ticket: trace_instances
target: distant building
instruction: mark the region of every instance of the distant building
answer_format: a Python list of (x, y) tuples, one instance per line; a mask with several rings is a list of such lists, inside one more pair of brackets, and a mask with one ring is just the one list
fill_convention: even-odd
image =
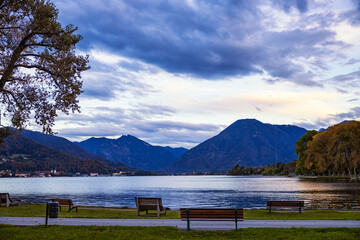
[(91, 177), (98, 176), (100, 175), (97, 173), (90, 173), (90, 175)]
[(15, 177), (26, 177), (30, 176), (30, 173), (17, 173), (16, 172)]

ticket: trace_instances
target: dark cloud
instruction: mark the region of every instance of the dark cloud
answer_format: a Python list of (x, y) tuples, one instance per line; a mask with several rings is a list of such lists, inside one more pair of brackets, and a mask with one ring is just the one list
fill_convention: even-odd
[(346, 65), (350, 65), (355, 64), (360, 62), (360, 59), (351, 58), (353, 59), (349, 59), (345, 64)]
[(128, 71), (119, 69), (118, 66), (123, 64), (123, 61), (117, 65), (111, 66), (106, 65), (93, 60), (91, 69), (83, 74), (83, 76), (86, 80), (83, 84), (83, 89), (84, 91), (80, 98), (84, 98), (97, 99), (105, 101), (110, 101), (118, 97), (118, 95), (126, 92), (136, 96), (146, 96), (148, 93), (156, 91), (149, 85), (144, 83), (137, 78), (133, 73), (136, 67), (137, 71), (143, 70), (152, 71), (151, 69), (147, 69), (139, 63), (129, 63), (125, 66), (131, 66), (133, 71)]
[(337, 86), (337, 88), (338, 92), (343, 93), (348, 93), (359, 88), (360, 86), (360, 70), (352, 72), (346, 74), (342, 74), (338, 75), (326, 80), (324, 80), (324, 82), (332, 84), (336, 86)]
[(352, 72), (351, 73), (338, 75), (328, 80), (328, 81), (335, 82), (349, 82), (353, 81), (360, 82), (360, 70)]
[[(301, 65), (292, 60), (300, 57), (309, 58), (314, 56), (318, 59), (325, 56), (337, 55), (334, 46), (343, 47), (343, 43), (335, 41), (335, 33), (321, 28), (317, 29), (295, 29), (290, 31), (268, 32), (263, 22), (265, 18), (260, 7), (265, 3), (259, 0), (249, 1), (222, 0), (200, 1), (195, 1), (195, 6), (188, 5), (185, 1), (170, 1), (162, 0), (152, 1), (142, 0), (122, 1), (118, 0), (94, 1), (79, 0), (75, 1), (63, 1), (59, 0), (55, 2), (60, 8), (60, 18), (65, 23), (72, 23), (79, 26), (79, 32), (84, 36), (84, 40), (80, 43), (80, 48), (87, 49), (96, 46), (121, 55), (157, 66), (169, 72), (177, 74), (186, 74), (196, 77), (211, 79), (221, 79), (232, 76), (266, 72), (276, 79), (290, 81), (300, 84), (312, 86), (316, 85), (313, 79), (299, 80), (298, 74), (309, 74)], [(273, 3), (290, 14), (290, 10), (294, 8), (303, 13), (309, 10), (307, 1), (293, 0), (273, 1)], [(320, 61), (312, 63), (316, 66), (326, 67), (325, 63)], [(313, 16), (313, 21), (320, 21), (324, 16)], [(129, 68), (138, 66), (130, 64)]]
[(346, 20), (351, 24), (355, 26), (359, 26), (360, 24), (360, 0), (352, 0), (354, 7), (354, 9), (352, 9), (342, 14), (341, 17)]
[(333, 119), (339, 122), (342, 121), (347, 120), (351, 120), (360, 118), (360, 107), (355, 107), (351, 109), (350, 110), (350, 111), (342, 113), (336, 114), (331, 114), (329, 118), (329, 119)]
[(294, 123), (294, 125), (300, 126), (305, 128), (308, 129), (313, 129), (318, 130), (322, 128), (327, 128), (335, 124), (340, 123), (347, 120), (355, 120), (360, 118), (360, 107), (354, 107), (349, 110), (350, 111), (334, 114), (330, 114), (326, 117), (317, 119), (317, 120), (312, 123), (306, 122), (302, 122)]
[(296, 8), (298, 11), (303, 13), (308, 11), (308, 1), (306, 0), (273, 0), (274, 4), (280, 6), (285, 12), (289, 13), (292, 8)]

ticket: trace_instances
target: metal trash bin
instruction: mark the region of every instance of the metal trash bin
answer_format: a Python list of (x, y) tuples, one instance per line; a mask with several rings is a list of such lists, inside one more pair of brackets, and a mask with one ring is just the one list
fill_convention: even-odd
[(58, 213), (59, 203), (57, 202), (51, 202), (47, 203), (49, 211), (49, 218), (58, 218)]

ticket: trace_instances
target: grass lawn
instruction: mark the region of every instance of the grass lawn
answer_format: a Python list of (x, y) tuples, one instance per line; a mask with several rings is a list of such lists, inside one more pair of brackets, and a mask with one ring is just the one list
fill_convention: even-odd
[[(68, 208), (62, 206), (62, 211), (57, 213), (59, 218), (117, 218), (126, 219), (149, 218), (157, 218), (156, 216), (156, 211), (149, 211), (149, 214), (155, 215), (154, 217), (148, 216), (137, 216), (136, 209), (109, 208), (101, 207), (78, 207), (78, 212), (74, 209), (67, 213)], [(24, 204), (24, 205), (0, 208), (0, 216), (10, 216), (14, 217), (18, 216), (27, 217), (45, 217), (46, 213), (46, 204)], [(180, 218), (179, 211), (167, 211), (167, 216), (165, 216), (163, 212), (160, 214), (160, 218), (169, 219), (173, 219)], [(145, 212), (140, 213), (145, 215)]]
[(271, 215), (268, 214), (268, 210), (261, 210), (255, 209), (257, 210), (245, 210), (244, 215), (245, 219), (250, 220), (360, 220), (360, 212), (345, 211), (329, 210), (309, 210), (305, 211), (300, 214), (296, 212), (272, 211)]
[[(313, 210), (305, 211), (300, 214), (296, 212), (280, 212), (273, 211), (271, 215), (269, 215), (267, 210), (249, 210), (245, 209), (244, 214), (245, 220), (319, 220), (360, 220), (360, 212), (352, 212), (350, 211), (342, 212), (334, 210)], [(100, 207), (96, 207), (89, 209), (80, 206), (77, 213), (74, 208), (69, 214), (66, 208), (63, 207), (62, 212), (59, 211), (59, 218), (121, 218), (125, 219), (148, 218), (158, 218), (156, 217), (142, 216), (138, 217), (135, 209), (108, 208)], [(30, 217), (45, 217), (46, 209), (46, 204), (25, 204), (18, 206), (13, 206), (8, 208), (4, 207), (0, 207), (0, 216), (10, 216), (17, 217), (15, 216)], [(176, 219), (180, 218), (179, 211), (169, 211), (166, 217), (162, 212), (160, 218), (171, 219)], [(155, 210), (148, 213), (156, 214)]]
[(317, 229), (295, 228), (285, 228), (281, 229), (271, 228), (256, 228), (240, 229), (237, 231), (192, 231), (188, 232), (184, 231), (179, 231), (174, 227), (127, 227), (113, 226), (109, 227), (87, 226), (51, 226), (47, 228), (43, 226), (18, 227), (7, 225), (0, 225), (0, 239), (77, 239), (134, 239), (138, 240), (145, 239), (230, 239), (293, 239), (298, 240), (313, 239), (359, 239), (360, 233), (360, 229), (338, 228), (321, 228)]

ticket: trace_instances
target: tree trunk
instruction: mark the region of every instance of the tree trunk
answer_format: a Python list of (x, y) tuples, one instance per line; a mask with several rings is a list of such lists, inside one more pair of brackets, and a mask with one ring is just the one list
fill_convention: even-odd
[(355, 168), (354, 166), (354, 174), (355, 180), (357, 177), (356, 166)]

